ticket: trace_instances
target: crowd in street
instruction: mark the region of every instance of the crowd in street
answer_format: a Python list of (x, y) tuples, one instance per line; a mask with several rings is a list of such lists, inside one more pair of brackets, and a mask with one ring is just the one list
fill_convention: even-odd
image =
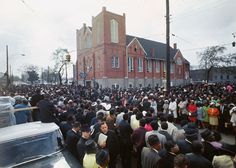
[[(234, 168), (236, 164), (236, 84), (219, 84), (199, 84), (195, 85), (191, 84), (179, 87), (172, 87), (168, 94), (163, 88), (140, 88), (118, 89), (103, 88), (100, 89), (88, 88), (81, 86), (70, 85), (66, 86), (52, 85), (22, 86), (11, 86), (7, 89), (0, 90), (0, 95), (6, 95), (14, 97), (19, 95), (24, 96), (24, 99), (18, 99), (14, 107), (17, 108), (23, 108), (37, 105), (38, 109), (18, 111), (15, 114), (17, 124), (34, 121), (51, 122), (55, 122), (60, 128), (64, 138), (67, 148), (78, 160), (84, 168), (106, 167), (111, 168), (118, 166), (125, 168), (133, 167), (144, 168)], [(235, 144), (231, 144), (222, 141), (221, 134), (222, 133), (235, 135)]]

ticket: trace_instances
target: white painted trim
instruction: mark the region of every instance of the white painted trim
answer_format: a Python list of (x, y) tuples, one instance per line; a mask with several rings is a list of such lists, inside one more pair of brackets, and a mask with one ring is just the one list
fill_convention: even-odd
[(138, 43), (143, 51), (144, 51), (145, 55), (147, 55), (146, 51), (144, 49), (139, 41), (135, 36), (132, 41), (131, 39), (131, 42), (127, 45), (127, 49), (134, 41), (135, 40), (137, 40)]
[[(178, 56), (176, 55), (180, 52), (179, 48), (178, 50), (173, 58), (174, 59), (176, 59), (174, 58)], [(182, 57), (183, 57), (183, 56), (182, 55)]]
[(92, 32), (89, 27), (90, 26), (86, 26), (87, 30), (88, 29), (91, 34), (92, 34)]

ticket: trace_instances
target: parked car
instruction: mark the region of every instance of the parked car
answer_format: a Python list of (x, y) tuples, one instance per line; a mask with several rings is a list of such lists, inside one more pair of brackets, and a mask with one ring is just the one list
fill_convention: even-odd
[(15, 167), (44, 168), (78, 168), (82, 168), (82, 166), (78, 163), (77, 159), (73, 157), (71, 153), (64, 148), (64, 143), (63, 138), (58, 126), (54, 123), (30, 122), (32, 123), (28, 123), (10, 126), (5, 127), (0, 129), (0, 167)]

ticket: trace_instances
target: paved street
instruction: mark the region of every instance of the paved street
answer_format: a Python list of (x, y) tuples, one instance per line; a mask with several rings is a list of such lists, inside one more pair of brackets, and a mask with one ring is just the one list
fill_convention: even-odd
[(230, 134), (231, 135), (227, 134), (223, 134), (222, 132), (221, 136), (222, 134), (222, 141), (226, 143), (232, 144), (236, 143), (235, 142), (234, 136)]

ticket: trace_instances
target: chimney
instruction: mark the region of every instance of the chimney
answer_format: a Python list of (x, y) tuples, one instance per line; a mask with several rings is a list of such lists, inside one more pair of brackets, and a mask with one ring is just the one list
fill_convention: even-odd
[(155, 56), (155, 52), (154, 48), (151, 48), (151, 57), (154, 57)]
[(173, 48), (176, 49), (177, 49), (177, 43), (173, 43)]
[(102, 11), (106, 11), (106, 7), (102, 7)]

